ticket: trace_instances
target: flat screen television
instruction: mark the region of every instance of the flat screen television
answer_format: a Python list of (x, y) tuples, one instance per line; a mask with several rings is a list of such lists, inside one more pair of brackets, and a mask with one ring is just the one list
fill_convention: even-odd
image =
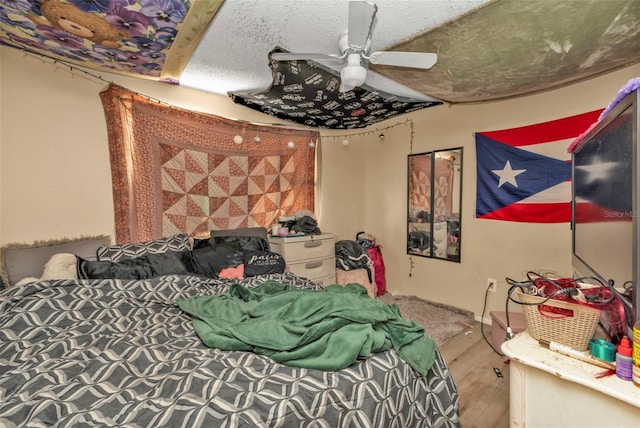
[(626, 298), (626, 320), (629, 328), (636, 319), (640, 319), (640, 294), (637, 286), (640, 269), (638, 253), (640, 241), (639, 212), (639, 164), (638, 145), (639, 99), (637, 90), (626, 96), (618, 103), (587, 133), (574, 150), (572, 157), (572, 260), (575, 277), (594, 277), (611, 284)]

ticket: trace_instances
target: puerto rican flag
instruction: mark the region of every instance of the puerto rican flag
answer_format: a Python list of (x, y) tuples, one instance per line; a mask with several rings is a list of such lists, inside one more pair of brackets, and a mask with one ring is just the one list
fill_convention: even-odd
[(582, 114), (548, 122), (516, 128), (486, 132), (475, 133), (477, 168), (476, 218), (523, 222), (547, 223), (569, 222), (571, 218), (571, 155), (566, 151), (569, 144), (592, 124), (597, 121), (602, 110), (598, 110)]

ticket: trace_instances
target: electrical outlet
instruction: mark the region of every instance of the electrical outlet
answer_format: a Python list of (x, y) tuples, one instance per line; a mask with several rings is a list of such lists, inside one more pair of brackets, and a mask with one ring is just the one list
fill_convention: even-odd
[(497, 290), (497, 280), (492, 278), (488, 278), (487, 281), (488, 290), (492, 292), (496, 292)]

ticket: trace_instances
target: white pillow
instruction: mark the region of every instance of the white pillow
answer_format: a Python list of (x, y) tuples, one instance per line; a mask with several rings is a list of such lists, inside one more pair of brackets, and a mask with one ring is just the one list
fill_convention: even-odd
[(63, 279), (78, 279), (77, 270), (77, 259), (75, 255), (70, 253), (60, 253), (52, 256), (45, 265), (41, 278), (41, 280)]

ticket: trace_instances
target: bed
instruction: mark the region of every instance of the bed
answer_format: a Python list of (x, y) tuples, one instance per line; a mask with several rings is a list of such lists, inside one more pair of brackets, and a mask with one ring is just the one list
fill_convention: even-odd
[[(226, 295), (237, 286), (249, 290), (274, 282), (293, 289), (317, 293), (326, 291), (323, 286), (284, 271), (228, 280), (191, 273), (172, 273), (141, 279), (104, 278), (100, 279), (61, 279), (39, 280), (0, 291), (0, 427), (20, 426), (233, 427), (353, 427), (450, 427), (459, 426), (457, 388), (442, 357), (436, 348), (432, 366), (423, 377), (393, 349), (374, 353), (340, 370), (324, 370), (286, 365), (255, 352), (223, 350), (206, 346), (195, 331), (192, 317), (176, 303), (196, 297)], [(126, 254), (121, 247), (111, 254)]]

